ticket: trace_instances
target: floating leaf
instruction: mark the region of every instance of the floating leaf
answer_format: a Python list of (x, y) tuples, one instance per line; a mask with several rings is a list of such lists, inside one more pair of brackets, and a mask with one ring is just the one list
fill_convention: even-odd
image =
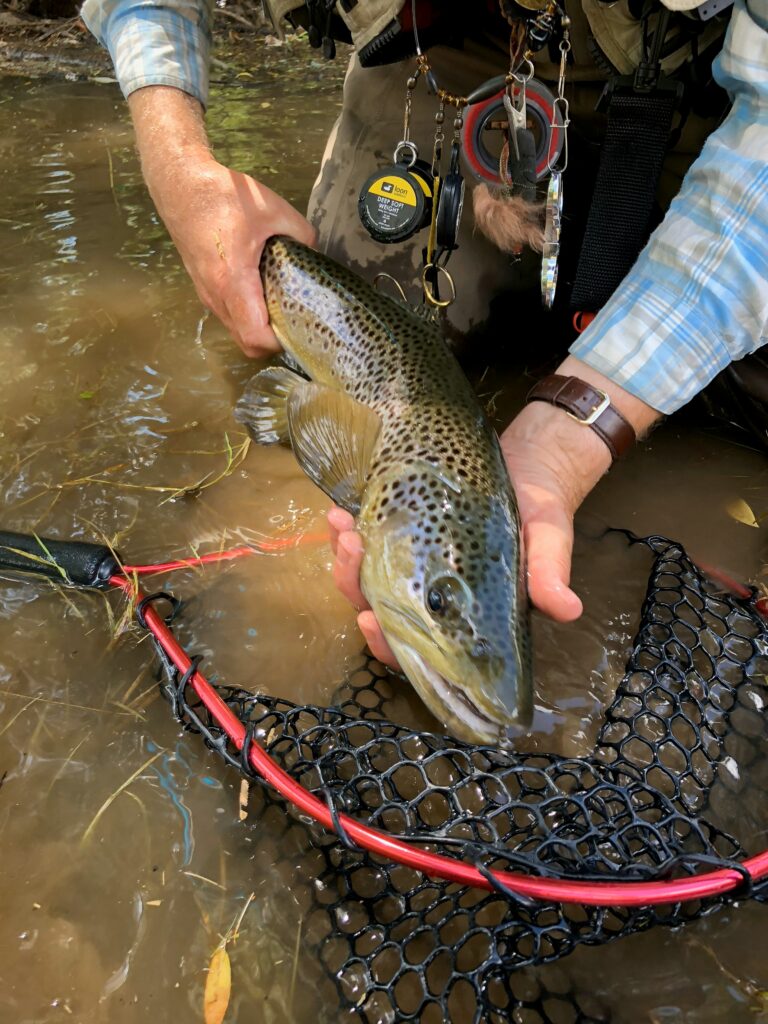
[(249, 784), (247, 779), (242, 779), (239, 794), (239, 820), (243, 821), (247, 819), (248, 815)]
[(214, 952), (210, 962), (204, 995), (204, 1018), (205, 1024), (222, 1024), (227, 1010), (231, 992), (231, 968), (229, 955), (224, 945), (220, 945)]
[(730, 502), (726, 507), (726, 511), (731, 518), (747, 526), (759, 528), (759, 524), (750, 506), (742, 498), (737, 498)]
[(78, 397), (83, 400), (89, 400), (95, 397), (95, 392), (91, 390), (84, 390), (80, 392)]

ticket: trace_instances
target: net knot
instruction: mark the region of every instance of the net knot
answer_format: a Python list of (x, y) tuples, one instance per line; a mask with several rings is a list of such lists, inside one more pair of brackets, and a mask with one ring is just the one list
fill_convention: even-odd
[(705, 867), (711, 867), (717, 870), (727, 870), (735, 872), (741, 876), (741, 882), (727, 891), (728, 902), (746, 900), (753, 898), (755, 887), (754, 880), (750, 872), (741, 862), (703, 853), (682, 853), (673, 856), (666, 861), (657, 877), (663, 880), (671, 878), (677, 869), (694, 869), (688, 873), (694, 873), (696, 868)]
[(173, 623), (181, 610), (183, 602), (172, 594), (166, 591), (158, 591), (143, 598), (137, 603), (135, 611), (135, 616), (140, 626), (147, 631), (151, 630), (146, 621), (146, 609), (156, 602), (162, 600), (167, 602), (171, 607), (170, 612), (162, 619), (166, 626), (170, 627)]

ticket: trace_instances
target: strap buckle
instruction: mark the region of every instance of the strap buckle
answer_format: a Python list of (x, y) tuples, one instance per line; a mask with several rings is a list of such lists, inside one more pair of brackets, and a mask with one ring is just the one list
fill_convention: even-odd
[(603, 414), (610, 405), (610, 398), (608, 394), (596, 388), (593, 389), (602, 397), (599, 402), (593, 406), (590, 412), (585, 418), (581, 418), (566, 409), (564, 410), (568, 416), (580, 424), (590, 426)]
[(653, 72), (641, 66), (634, 75), (619, 76), (609, 80), (605, 85), (602, 93), (595, 107), (596, 111), (604, 113), (608, 111), (614, 95), (649, 95), (655, 98), (663, 98), (673, 95), (675, 110), (679, 107), (682, 101), (684, 93), (684, 86), (682, 82), (665, 76), (654, 76)]

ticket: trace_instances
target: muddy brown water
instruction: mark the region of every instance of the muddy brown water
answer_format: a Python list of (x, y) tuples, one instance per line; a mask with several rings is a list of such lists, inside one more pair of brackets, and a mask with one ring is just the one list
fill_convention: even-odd
[[(232, 953), (233, 999), (228, 1020), (244, 1022), (337, 1021), (340, 1013), (302, 985), (302, 910), (291, 891), (290, 873), (254, 853), (256, 823), (237, 819), (239, 780), (206, 753), (198, 737), (181, 734), (156, 692), (150, 648), (134, 634), (110, 637), (119, 602), (7, 578), (0, 585), (0, 1023), (200, 1021), (205, 970), (219, 937), (254, 892)], [(123, 103), (110, 85), (6, 80), (0, 102), (0, 153), (4, 199), (0, 221), (0, 407), (2, 527), (65, 537), (108, 536), (135, 563), (264, 538), (323, 531), (326, 500), (301, 474), (287, 451), (251, 449), (242, 465), (194, 497), (174, 497), (174, 491), (220, 475), (241, 439), (231, 406), (253, 369), (212, 319), (207, 321), (143, 189)], [(627, 655), (646, 582), (648, 559), (597, 538), (605, 523), (674, 536), (703, 560), (742, 578), (755, 578), (763, 566), (765, 530), (738, 525), (724, 511), (732, 498), (745, 498), (759, 515), (768, 513), (765, 458), (697, 423), (674, 420), (660, 429), (597, 488), (580, 518), (573, 577), (587, 609), (575, 626), (534, 622), (538, 708), (532, 746), (568, 754), (586, 754)], [(173, 577), (173, 590), (187, 599), (180, 635), (192, 650), (203, 653), (214, 677), (300, 700), (325, 701), (361, 647), (352, 613), (332, 588), (328, 548), (321, 542)], [(751, 903), (672, 934), (661, 930), (572, 956), (560, 968), (603, 998), (615, 1022), (745, 1024), (768, 1017), (765, 911)], [(214, 92), (210, 117), (220, 158), (258, 175), (299, 205), (306, 199), (338, 100), (338, 83), (311, 71), (267, 86)], [(491, 393), (503, 387), (507, 417), (519, 401), (522, 386), (493, 371), (482, 384)]]

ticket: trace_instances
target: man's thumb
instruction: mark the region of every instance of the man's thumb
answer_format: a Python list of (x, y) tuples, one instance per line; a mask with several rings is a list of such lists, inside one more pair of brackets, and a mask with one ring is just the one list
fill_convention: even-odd
[(583, 607), (581, 600), (569, 586), (573, 540), (573, 528), (571, 519), (564, 513), (551, 514), (547, 519), (537, 519), (526, 524), (525, 533), (527, 556), (528, 588), (531, 601), (543, 613), (560, 622), (570, 622), (582, 615)]

